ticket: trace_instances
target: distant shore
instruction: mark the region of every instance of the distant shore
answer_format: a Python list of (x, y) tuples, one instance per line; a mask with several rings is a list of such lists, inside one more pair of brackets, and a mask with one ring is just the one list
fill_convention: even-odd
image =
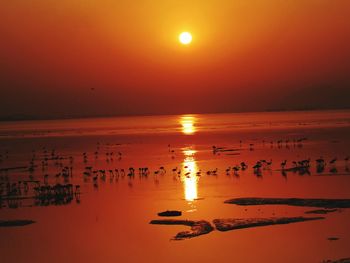
[(275, 108), (267, 109), (259, 111), (247, 111), (225, 112), (205, 112), (201, 113), (197, 112), (189, 113), (168, 113), (160, 114), (162, 113), (134, 114), (128, 114), (130, 115), (122, 114), (108, 114), (86, 115), (60, 116), (38, 116), (17, 114), (13, 115), (4, 116), (0, 116), (0, 122), (30, 121), (35, 121), (58, 120), (82, 119), (97, 118), (112, 118), (135, 117), (160, 116), (167, 116), (186, 115), (209, 114), (207, 115), (216, 114), (234, 114), (255, 113), (290, 112), (303, 112), (326, 111), (324, 112), (333, 111), (343, 111), (350, 110), (350, 106), (346, 108), (326, 108), (322, 109), (312, 108), (297, 108), (293, 109), (283, 108)]

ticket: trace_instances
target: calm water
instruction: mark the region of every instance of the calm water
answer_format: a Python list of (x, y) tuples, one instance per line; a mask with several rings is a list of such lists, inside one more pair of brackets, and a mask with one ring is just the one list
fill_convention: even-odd
[[(210, 234), (182, 241), (169, 240), (178, 232), (186, 230), (186, 226), (172, 226), (150, 225), (149, 220), (158, 219), (157, 213), (168, 209), (183, 211), (181, 219), (204, 220), (211, 221), (216, 218), (238, 218), (284, 216), (305, 216), (304, 212), (313, 209), (305, 207), (272, 206), (246, 207), (224, 204), (225, 200), (236, 197), (350, 198), (350, 164), (343, 159), (350, 154), (350, 111), (322, 111), (316, 112), (297, 112), (164, 116), (131, 117), (48, 121), (11, 122), (0, 124), (0, 182), (5, 193), (7, 183), (15, 183), (28, 181), (29, 189), (27, 193), (22, 190), (19, 196), (27, 198), (1, 202), (0, 220), (27, 219), (36, 221), (33, 225), (0, 229), (0, 262), (199, 262), (321, 262), (326, 259), (338, 259), (350, 256), (350, 213), (347, 209), (325, 215), (327, 219), (293, 224), (253, 228), (224, 232), (215, 231)], [(42, 184), (70, 183), (80, 186), (81, 195), (57, 204), (53, 202), (40, 202), (34, 198), (33, 186), (36, 179)], [(311, 158), (311, 167), (309, 173), (282, 173), (280, 163), (288, 159), (287, 167), (292, 167), (292, 161)], [(272, 165), (255, 174), (252, 166), (260, 159), (272, 160)], [(244, 160), (248, 165), (248, 170), (226, 173), (227, 168), (240, 164)], [(324, 171), (317, 171), (314, 160), (321, 157), (328, 161)], [(62, 170), (66, 166), (72, 169), (72, 174), (63, 179)], [(139, 175), (139, 167), (148, 167), (150, 173), (146, 176)], [(91, 166), (96, 173), (84, 174), (86, 166)], [(228, 151), (212, 152), (214, 145)], [(130, 166), (135, 169), (135, 176), (128, 176)], [(334, 165), (327, 164), (332, 158), (338, 158)], [(4, 170), (12, 167), (27, 167), (22, 169)], [(329, 241), (328, 237), (339, 237), (337, 241)], [(206, 173), (217, 169), (216, 175)], [(121, 169), (125, 169), (125, 175), (121, 175)], [(160, 170), (161, 165), (167, 172)], [(99, 170), (105, 170), (105, 175)]]

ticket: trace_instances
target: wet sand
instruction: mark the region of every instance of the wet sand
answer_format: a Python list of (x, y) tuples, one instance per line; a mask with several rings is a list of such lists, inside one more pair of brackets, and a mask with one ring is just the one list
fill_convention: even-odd
[(350, 208), (350, 199), (324, 199), (316, 198), (312, 199), (292, 198), (236, 198), (234, 199), (226, 200), (225, 203), (245, 206), (256, 205), (283, 205), (294, 206), (311, 207), (334, 208)]
[(313, 220), (317, 220), (324, 219), (324, 217), (283, 217), (279, 218), (275, 217), (270, 217), (272, 218), (247, 218), (241, 219), (243, 218), (220, 219), (214, 219), (214, 221), (213, 222), (217, 230), (222, 231), (226, 231), (240, 229), (258, 227), (264, 226), (275, 225), (295, 223), (308, 221)]
[(201, 235), (207, 234), (213, 231), (214, 229), (212, 225), (208, 222), (204, 220), (195, 221), (193, 220), (182, 220), (169, 219), (165, 220), (154, 220), (150, 221), (150, 224), (165, 225), (183, 225), (191, 227), (191, 231), (182, 231), (178, 233), (177, 233), (175, 237), (173, 237), (173, 240), (180, 240), (197, 237)]
[(24, 226), (29, 225), (35, 223), (35, 221), (29, 220), (8, 220), (4, 221), (0, 220), (0, 227), (13, 227)]
[[(350, 165), (345, 159), (350, 153), (350, 113), (346, 111), (335, 112), (236, 114), (123, 118), (4, 123), (0, 123), (0, 180), (2, 184), (0, 220), (30, 219), (37, 223), (24, 226), (0, 227), (0, 252), (3, 262), (68, 262), (139, 262), (146, 258), (153, 262), (230, 262), (234, 260), (240, 262), (319, 262), (349, 257), (350, 230), (349, 226), (350, 212), (347, 207), (334, 212), (304, 214), (308, 211), (335, 208), (324, 204), (314, 207), (288, 205), (284, 202), (272, 205), (256, 205), (242, 206), (223, 203), (230, 199), (255, 197), (260, 198), (339, 199), (350, 199)], [(212, 222), (216, 219), (228, 219), (317, 217), (321, 215), (325, 220), (315, 220), (298, 223), (254, 227), (222, 233), (215, 231), (178, 242), (168, 242), (175, 233), (184, 232), (185, 225), (160, 226), (148, 223), (152, 220), (162, 220), (156, 214), (169, 210), (182, 211), (182, 215), (175, 219)], [(293, 169), (293, 162), (311, 159), (309, 169)], [(326, 166), (319, 170), (315, 162), (319, 158), (326, 160)], [(252, 168), (261, 160), (267, 161), (258, 169)], [(283, 160), (288, 160), (284, 170), (280, 167)], [(242, 162), (248, 165), (246, 169), (238, 169)], [(336, 241), (329, 241), (328, 237), (338, 237)], [(25, 193), (24, 184), (30, 188)], [(213, 145), (220, 149), (213, 152)], [(60, 257), (54, 257), (59, 249)], [(335, 163), (329, 163), (336, 157)], [(147, 167), (148, 171), (140, 169)]]
[[(238, 218), (218, 219), (214, 219), (213, 223), (216, 229), (220, 231), (227, 231), (248, 228), (285, 224), (295, 223), (308, 221), (313, 220), (317, 220), (324, 219), (324, 217), (284, 217), (280, 218), (273, 217), (269, 218)], [(163, 225), (183, 225), (191, 227), (191, 231), (182, 231), (177, 234), (172, 240), (182, 240), (197, 237), (201, 235), (208, 234), (214, 230), (214, 228), (208, 221), (202, 220), (195, 221), (193, 220), (188, 220), (164, 219), (162, 220), (154, 220), (150, 221), (150, 224)], [(327, 239), (330, 240), (330, 238)]]

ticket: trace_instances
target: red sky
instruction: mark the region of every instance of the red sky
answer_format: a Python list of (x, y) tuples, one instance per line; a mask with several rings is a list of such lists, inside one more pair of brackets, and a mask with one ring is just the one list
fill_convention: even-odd
[[(147, 1), (83, 0), (2, 0), (0, 11), (0, 116), (24, 115), (36, 117), (57, 117), (111, 115), (255, 111), (270, 109), (329, 108), (350, 107), (350, 0), (292, 0), (278, 1), (248, 0), (179, 1), (151, 0)], [(191, 46), (184, 46), (178, 43), (178, 35), (183, 31), (190, 31), (194, 37)]]

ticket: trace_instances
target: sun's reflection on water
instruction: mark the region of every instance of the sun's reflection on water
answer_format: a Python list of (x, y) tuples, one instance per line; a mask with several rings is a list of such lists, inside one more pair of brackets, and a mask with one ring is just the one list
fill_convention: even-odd
[(189, 149), (187, 148), (183, 150), (183, 152), (185, 158), (183, 162), (183, 166), (182, 171), (183, 169), (182, 177), (181, 177), (183, 182), (184, 188), (184, 194), (185, 198), (188, 202), (192, 202), (198, 198), (198, 179), (199, 177), (197, 173), (198, 173), (198, 168), (194, 156), (196, 152), (195, 150)]
[(180, 122), (182, 126), (182, 133), (186, 135), (191, 135), (195, 133), (196, 132), (195, 121), (196, 123), (196, 118), (193, 116), (189, 115), (188, 115), (181, 116), (180, 121)]

